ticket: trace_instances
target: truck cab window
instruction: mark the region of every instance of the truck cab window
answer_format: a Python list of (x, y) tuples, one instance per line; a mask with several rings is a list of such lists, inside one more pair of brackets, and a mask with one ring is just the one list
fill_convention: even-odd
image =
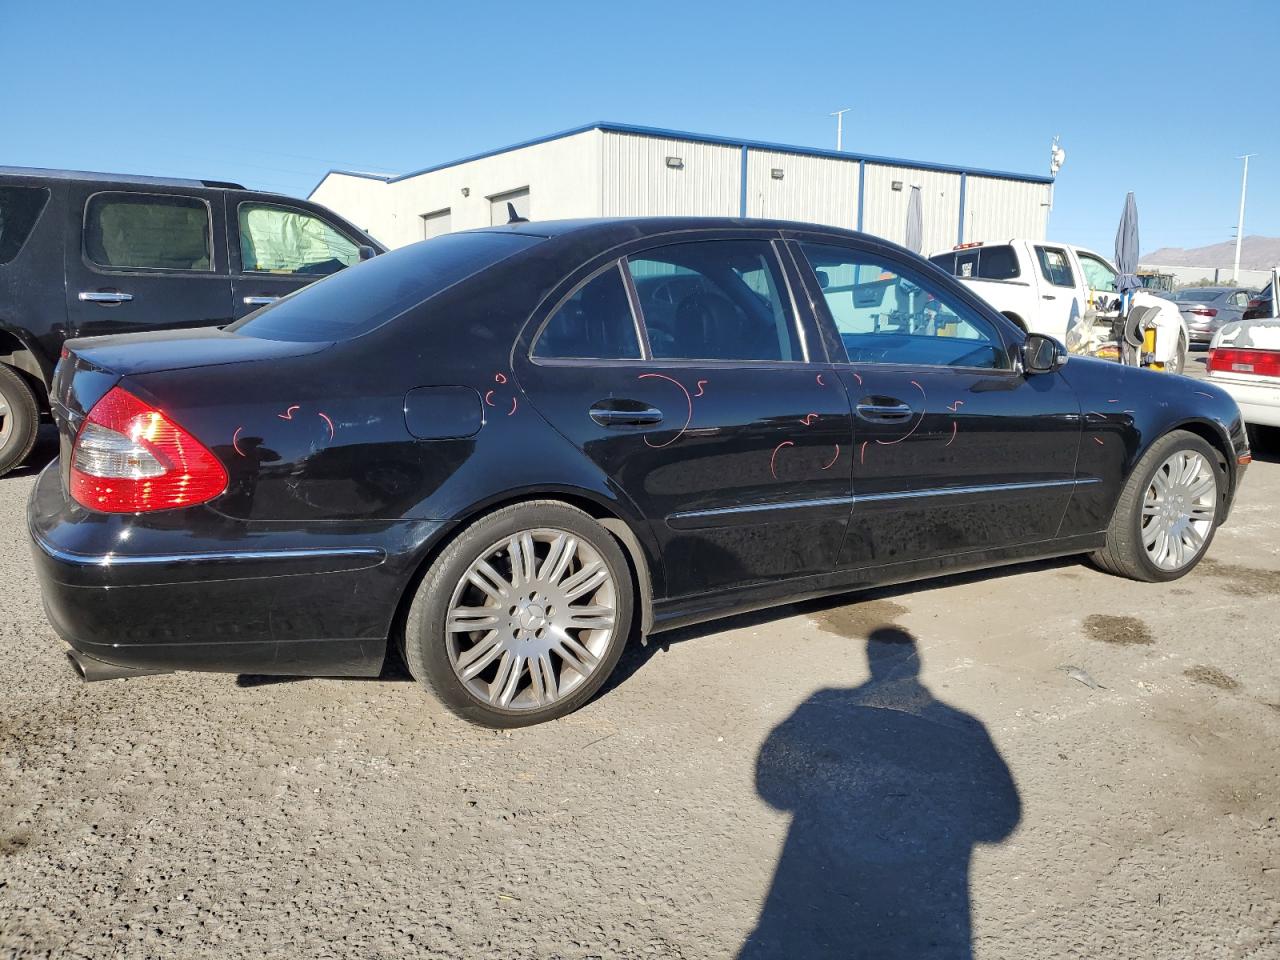
[(1072, 269), (1066, 251), (1062, 249), (1042, 246), (1036, 246), (1035, 250), (1043, 278), (1052, 285), (1066, 287), (1075, 287), (1075, 282)]

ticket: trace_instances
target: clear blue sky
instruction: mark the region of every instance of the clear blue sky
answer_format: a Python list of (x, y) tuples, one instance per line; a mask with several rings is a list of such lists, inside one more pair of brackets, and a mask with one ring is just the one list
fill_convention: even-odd
[(1126, 190), (1136, 190), (1144, 250), (1218, 242), (1232, 237), (1237, 211), (1241, 152), (1253, 152), (1246, 234), (1280, 235), (1280, 125), (1276, 120), (1280, 10), (1272, 0), (1157, 3), (979, 0), (903, 3), (531, 3), (227, 2), (108, 3), (0, 0), (0, 46), (6, 66), (0, 94), (0, 163), (227, 179), (304, 196), (330, 166), (399, 173), (594, 120), (611, 120), (806, 145), (834, 146), (833, 109), (847, 106), (845, 144), (847, 150), (1045, 174), (1050, 137), (1060, 133), (1068, 158), (1059, 179), (1050, 235), (1110, 252)]

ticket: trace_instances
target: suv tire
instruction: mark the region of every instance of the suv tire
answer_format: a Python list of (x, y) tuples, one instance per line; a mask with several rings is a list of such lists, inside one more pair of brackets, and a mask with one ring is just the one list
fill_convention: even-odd
[(24, 377), (5, 365), (0, 365), (0, 477), (23, 463), (29, 455), (36, 441), (39, 422), (39, 407), (36, 397)]

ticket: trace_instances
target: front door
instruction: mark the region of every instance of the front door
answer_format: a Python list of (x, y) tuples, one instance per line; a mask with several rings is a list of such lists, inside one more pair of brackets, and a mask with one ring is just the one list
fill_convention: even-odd
[(83, 183), (71, 187), (64, 259), (69, 336), (85, 337), (166, 328), (227, 325), (233, 317), (221, 195), (217, 192), (147, 186), (146, 192), (99, 190)]
[(542, 328), (526, 362), (516, 361), (521, 385), (542, 413), (593, 460), (648, 522), (661, 553), (668, 596), (689, 596), (729, 587), (825, 574), (833, 568), (845, 531), (850, 501), (851, 429), (848, 399), (809, 321), (798, 314), (775, 244), (765, 238), (686, 242), (643, 250), (602, 267), (566, 298)]
[(882, 247), (859, 247), (800, 241), (797, 253), (813, 267), (810, 285), (820, 291), (814, 302), (825, 311), (848, 362), (836, 364), (854, 405), (854, 508), (839, 565), (849, 568), (914, 563), (969, 552), (1031, 543), (1054, 538), (1074, 488), (1076, 456), (1081, 433), (1081, 412), (1073, 390), (1058, 373), (1024, 376), (1017, 358), (1015, 331), (998, 318), (977, 308), (959, 285)]
[(238, 318), (359, 261), (359, 243), (315, 212), (299, 206), (266, 200), (255, 195), (230, 192), (227, 196), (227, 215), (232, 225), (231, 249), (234, 278), (234, 313)]
[(1090, 304), (1080, 302), (1078, 294), (1079, 288), (1069, 256), (1065, 248), (1037, 244), (1034, 249), (1039, 277), (1033, 288), (1038, 290), (1039, 308), (1038, 318), (1027, 318), (1029, 330), (1052, 336), (1066, 343), (1068, 330), (1085, 316)]

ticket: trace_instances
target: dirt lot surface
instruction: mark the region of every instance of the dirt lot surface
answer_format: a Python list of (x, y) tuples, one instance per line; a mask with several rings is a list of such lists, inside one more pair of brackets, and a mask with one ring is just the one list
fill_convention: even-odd
[(1254, 958), (1280, 958), (1280, 682), (1275, 665), (1280, 619), (1280, 457), (1253, 465), (1234, 515), (1198, 571), (1171, 585), (1137, 585), (1067, 560), (779, 610), (684, 632), (627, 655), (616, 683), (577, 715), (536, 729), (496, 734), (453, 720), (394, 668), (377, 681), (175, 675), (83, 685), (44, 620), (27, 550), (23, 511), (31, 474), (0, 480), (0, 957), (78, 958), (460, 958), (711, 957)]

